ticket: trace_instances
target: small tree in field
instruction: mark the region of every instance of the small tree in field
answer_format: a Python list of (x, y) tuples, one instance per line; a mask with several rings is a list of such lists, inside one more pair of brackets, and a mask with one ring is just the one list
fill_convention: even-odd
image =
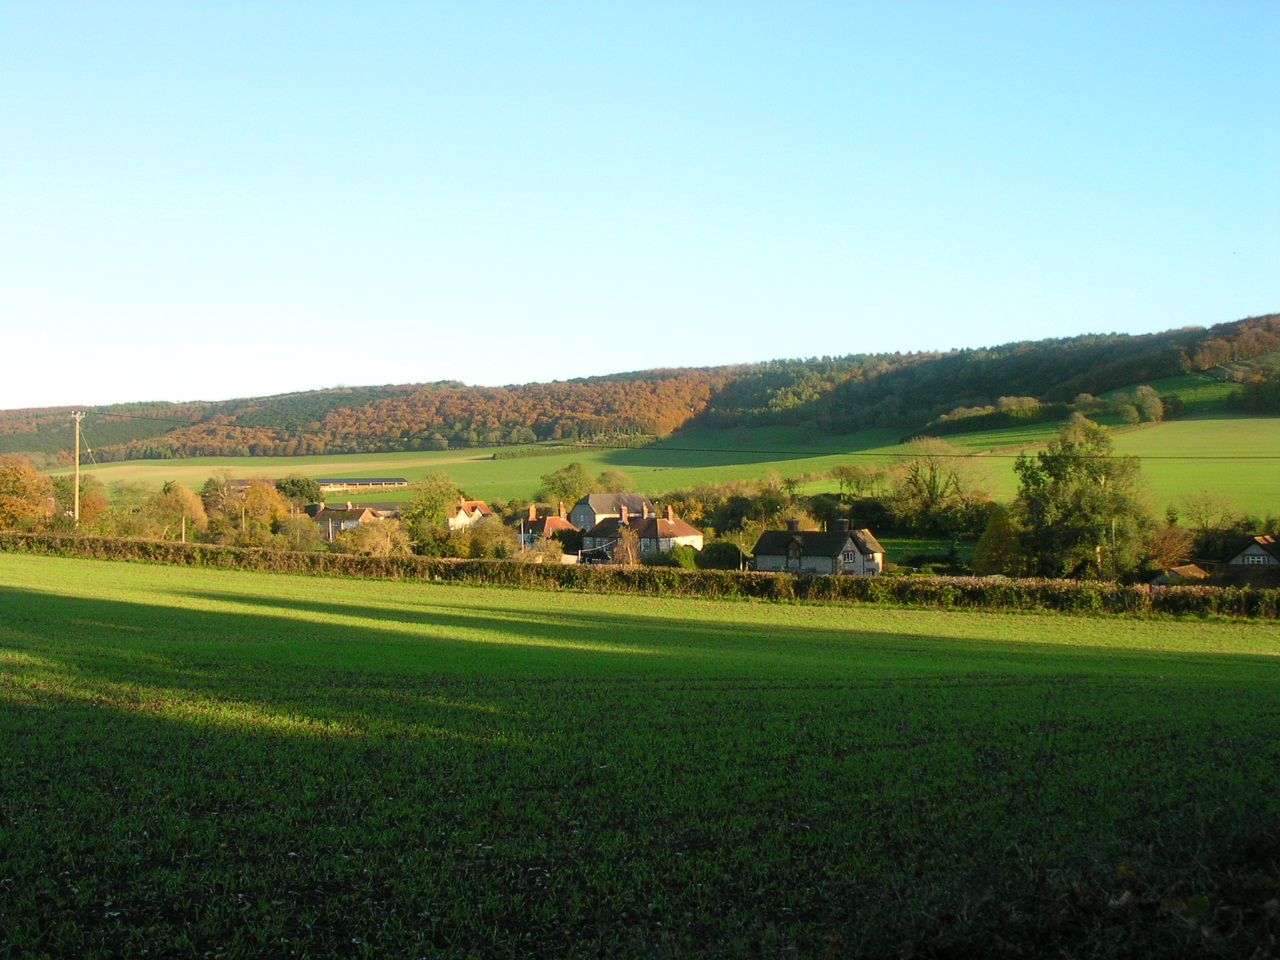
[(459, 487), (449, 475), (442, 472), (434, 472), (428, 474), (412, 488), (410, 500), (401, 510), (401, 515), (408, 528), (411, 538), (415, 541), (424, 542), (438, 539), (445, 527), (461, 494)]
[(615, 493), (631, 492), (636, 486), (635, 482), (627, 473), (617, 470), (606, 470), (600, 475), (597, 487), (598, 492)]
[(411, 541), (401, 522), (394, 520), (384, 520), (376, 522), (364, 522), (344, 536), (351, 551), (359, 555), (377, 557), (403, 556), (411, 554)]
[(615, 563), (630, 566), (636, 565), (640, 560), (639, 539), (638, 534), (629, 527), (623, 527), (620, 531), (611, 559)]
[(971, 566), (972, 572), (978, 576), (1002, 575), (1007, 576), (1022, 576), (1026, 569), (1026, 560), (1020, 538), (1021, 529), (1003, 507), (992, 507), (991, 516), (986, 529), (977, 544)]
[(591, 491), (596, 482), (588, 470), (579, 463), (575, 462), (541, 477), (539, 489), (535, 495), (535, 500), (552, 504), (561, 502), (572, 504)]
[(565, 551), (561, 542), (554, 538), (540, 538), (530, 547), (518, 554), (519, 559), (529, 562), (540, 563), (559, 563)]
[(697, 553), (696, 564), (699, 569), (740, 570), (745, 564), (745, 553), (735, 544), (726, 540), (714, 540), (705, 544), (704, 548)]
[(322, 494), (318, 481), (295, 473), (286, 477), (276, 481), (275, 485), (277, 490), (285, 497), (295, 502), (302, 503), (314, 503), (320, 501)]
[(253, 479), (244, 490), (241, 504), (242, 518), (245, 523), (255, 523), (272, 530), (290, 515), (289, 506), (272, 482), (264, 479)]
[(208, 529), (208, 517), (201, 497), (183, 484), (171, 481), (164, 484), (161, 490), (144, 503), (139, 511), (137, 525), (145, 525), (148, 535), (155, 536), (165, 539), (175, 539), (181, 537), (184, 530), (187, 536), (202, 534)]
[(1186, 563), (1192, 554), (1194, 538), (1190, 530), (1169, 522), (1150, 528), (1144, 540), (1144, 546), (1151, 565), (1160, 569), (1168, 569)]
[(35, 526), (43, 522), (47, 514), (47, 499), (52, 493), (52, 483), (47, 476), (36, 471), (25, 458), (17, 456), (2, 456), (0, 460), (0, 529)]
[[(111, 502), (106, 486), (96, 477), (87, 473), (81, 475), (79, 488), (80, 528), (81, 532), (110, 532), (110, 515)], [(76, 526), (73, 518), (75, 499), (75, 479), (72, 474), (52, 478), (55, 501), (54, 526), (59, 529), (71, 529)]]
[(1032, 573), (1051, 577), (1117, 574), (1135, 566), (1142, 557), (1142, 535), (1150, 523), (1148, 510), (1140, 494), (1141, 476), (1137, 458), (1113, 456), (1109, 430), (1077, 413), (1060, 428), (1059, 436), (1033, 460), (1021, 455), (1014, 465), (1020, 481), (1017, 509), (1025, 530), (1022, 540)]
[(275, 538), (277, 545), (284, 549), (298, 551), (316, 551), (324, 548), (324, 540), (319, 524), (306, 515), (297, 515), (288, 518), (279, 525)]
[(521, 550), (517, 534), (497, 517), (486, 517), (471, 525), (464, 533), (467, 540), (467, 548), (465, 554), (473, 558), (487, 558), (506, 559), (514, 556)]

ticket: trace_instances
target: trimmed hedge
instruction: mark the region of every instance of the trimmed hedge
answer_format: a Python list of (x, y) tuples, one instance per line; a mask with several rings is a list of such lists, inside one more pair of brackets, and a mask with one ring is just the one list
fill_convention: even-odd
[(1099, 581), (950, 577), (907, 577), (795, 576), (791, 574), (651, 567), (621, 567), (523, 563), (501, 560), (464, 560), (413, 556), (376, 558), (340, 554), (272, 551), (211, 545), (50, 534), (0, 533), (0, 552), (145, 562), (327, 576), (462, 582), (489, 585), (698, 597), (883, 603), (930, 608), (1005, 611), (1051, 611), (1121, 614), (1160, 614), (1280, 619), (1280, 590), (1243, 587), (1121, 585)]

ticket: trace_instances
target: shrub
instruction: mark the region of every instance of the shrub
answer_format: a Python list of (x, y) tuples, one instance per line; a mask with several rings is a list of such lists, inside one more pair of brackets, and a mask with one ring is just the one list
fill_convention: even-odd
[(739, 570), (744, 567), (745, 555), (737, 545), (731, 542), (723, 540), (714, 540), (705, 544), (703, 549), (696, 554), (695, 562), (698, 569), (709, 570)]
[(697, 550), (687, 545), (676, 545), (667, 551), (642, 557), (642, 563), (647, 566), (662, 567), (669, 567), (685, 569), (696, 569)]
[(940, 608), (1016, 611), (1028, 610), (1148, 615), (1217, 616), (1280, 619), (1280, 590), (1244, 587), (1123, 585), (1111, 582), (992, 577), (901, 577), (795, 576), (791, 574), (655, 567), (586, 566), (415, 556), (381, 556), (268, 550), (211, 544), (0, 532), (0, 551), (55, 556), (68, 556), (330, 576), (430, 580), (547, 589), (569, 589), (659, 595), (887, 603)]

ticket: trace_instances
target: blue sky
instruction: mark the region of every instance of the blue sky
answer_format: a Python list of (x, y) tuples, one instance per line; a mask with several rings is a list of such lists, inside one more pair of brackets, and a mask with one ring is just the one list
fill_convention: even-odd
[(0, 407), (255, 396), (323, 386), (449, 380), (497, 384), (797, 356), (960, 347), (1099, 331), (1146, 332), (1280, 311), (1280, 3), (1131, 3), (24, 3), (0, 2), (0, 323), (4, 330)]

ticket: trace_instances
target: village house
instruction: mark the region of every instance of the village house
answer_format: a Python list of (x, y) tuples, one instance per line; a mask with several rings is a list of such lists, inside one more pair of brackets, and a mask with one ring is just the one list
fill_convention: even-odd
[(665, 518), (652, 513), (646, 501), (638, 518), (633, 516), (625, 503), (619, 505), (620, 516), (606, 517), (583, 533), (583, 554), (586, 559), (613, 560), (618, 546), (626, 530), (632, 532), (637, 540), (637, 550), (640, 556), (648, 556), (667, 551), (678, 545), (686, 545), (700, 551), (704, 543), (704, 536), (701, 531), (675, 516), (672, 508), (668, 505)]
[(1268, 535), (1261, 535), (1253, 537), (1253, 542), (1229, 560), (1229, 565), (1266, 566), (1280, 565), (1280, 544), (1275, 537)]
[(565, 505), (560, 502), (557, 513), (539, 516), (536, 505), (529, 506), (527, 515), (520, 520), (516, 531), (522, 545), (527, 548), (533, 546), (539, 539), (550, 539), (557, 533), (563, 531), (574, 531), (578, 530), (565, 516)]
[(458, 503), (455, 507), (453, 515), (447, 518), (446, 523), (449, 530), (454, 531), (464, 529), (484, 518), (493, 516), (493, 512), (485, 502), (477, 500), (470, 500), (460, 497)]
[(383, 517), (380, 512), (366, 505), (354, 505), (350, 502), (340, 505), (330, 506), (323, 502), (309, 505), (304, 510), (319, 526), (324, 540), (329, 543), (346, 531), (356, 529), (361, 523), (382, 521)]
[(651, 514), (655, 511), (652, 502), (638, 493), (593, 493), (585, 496), (575, 503), (568, 516), (569, 521), (580, 530), (588, 531), (606, 518), (621, 518), (623, 507), (627, 510), (631, 517)]
[(1169, 585), (1184, 584), (1196, 580), (1208, 578), (1210, 574), (1197, 564), (1188, 563), (1163, 570), (1161, 574), (1151, 581), (1153, 585)]
[(788, 530), (771, 530), (763, 533), (753, 549), (757, 571), (782, 571), (805, 574), (879, 576), (884, 571), (884, 550), (868, 529), (851, 530), (848, 519), (839, 521), (836, 529), (831, 531), (801, 531), (797, 520), (788, 521)]
[(664, 516), (648, 516), (634, 526), (639, 542), (639, 551), (642, 556), (666, 552), (677, 546), (688, 546), (700, 551), (704, 544), (704, 536), (702, 532), (685, 521), (675, 516), (672, 506), (668, 505)]

